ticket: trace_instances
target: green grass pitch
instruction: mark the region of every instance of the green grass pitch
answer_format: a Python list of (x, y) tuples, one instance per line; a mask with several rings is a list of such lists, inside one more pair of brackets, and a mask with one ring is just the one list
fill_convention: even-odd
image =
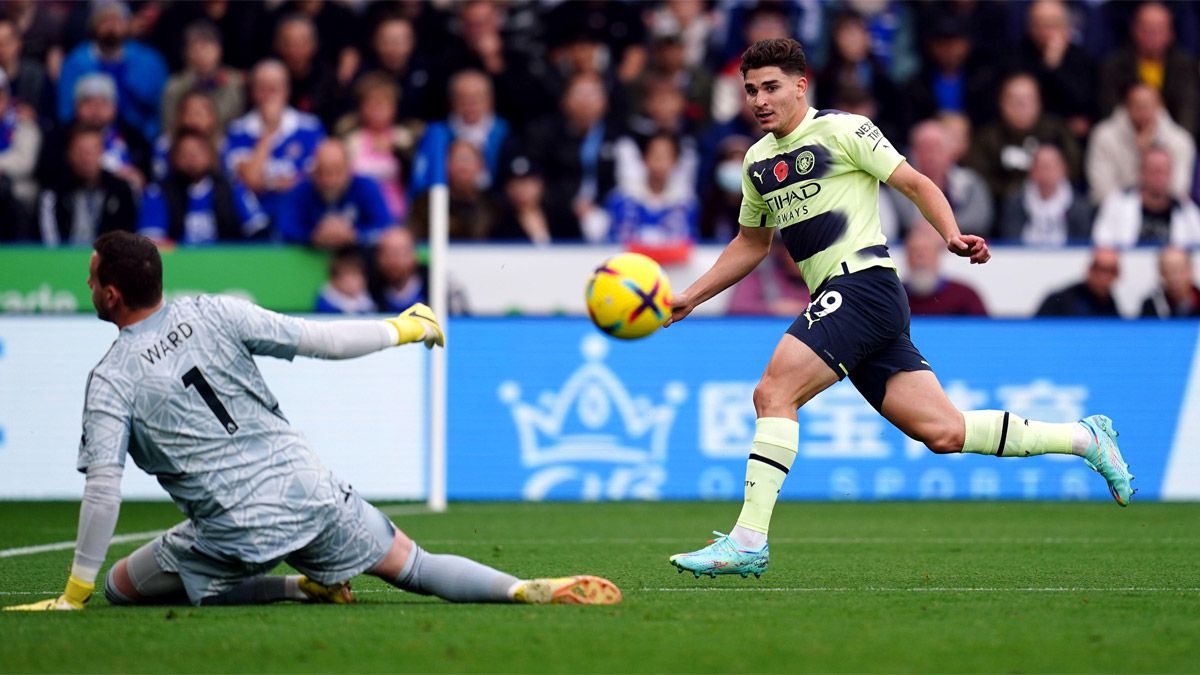
[[(915, 672), (1200, 672), (1200, 504), (1151, 504), (978, 503), (780, 504), (773, 521), (771, 570), (761, 578), (679, 576), (667, 563), (667, 555), (702, 545), (712, 526), (727, 526), (737, 514), (736, 503), (538, 504), (453, 504), (446, 515), (421, 514), (412, 506), (386, 506), (395, 520), (430, 551), (460, 553), (523, 576), (593, 573), (610, 577), (624, 589), (624, 603), (614, 607), (455, 605), (403, 593), (365, 576), (354, 583), (359, 604), (350, 607), (287, 605), (235, 608), (110, 607), (99, 594), (84, 613), (0, 613), (0, 671), (10, 672)], [(78, 504), (0, 502), (0, 605), (27, 602), (59, 593), (72, 557), (69, 550), (13, 555), (13, 549), (72, 540)], [(168, 528), (181, 517), (169, 503), (130, 503), (123, 506), (118, 534)], [(141, 544), (133, 541), (112, 546), (109, 562)]]

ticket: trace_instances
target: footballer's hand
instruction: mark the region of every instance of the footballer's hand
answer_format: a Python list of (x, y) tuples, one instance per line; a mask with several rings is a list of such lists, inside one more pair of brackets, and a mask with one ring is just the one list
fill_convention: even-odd
[(71, 576), (68, 581), (64, 593), (57, 598), (20, 605), (5, 607), (3, 611), (71, 611), (82, 610), (90, 598), (94, 589), (94, 584), (85, 582)]
[(405, 344), (419, 341), (424, 343), (427, 348), (432, 349), (435, 345), (445, 347), (445, 335), (432, 309), (421, 303), (416, 303), (397, 316), (385, 320), (395, 327), (399, 334), (399, 344)]
[(950, 238), (947, 242), (947, 248), (956, 255), (969, 258), (972, 264), (983, 264), (990, 260), (990, 252), (986, 240), (976, 235), (967, 234)]
[(672, 296), (669, 301), (670, 309), (670, 314), (664, 321), (663, 326), (666, 327), (684, 319), (692, 312), (696, 305), (689, 294), (683, 292)]
[(76, 606), (68, 601), (64, 595), (57, 598), (44, 600), (27, 604), (3, 607), (4, 611), (74, 611), (83, 609), (83, 605)]

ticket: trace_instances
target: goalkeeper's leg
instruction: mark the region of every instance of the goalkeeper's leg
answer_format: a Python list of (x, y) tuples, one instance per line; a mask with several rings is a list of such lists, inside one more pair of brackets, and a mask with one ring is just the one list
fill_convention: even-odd
[(403, 590), (424, 595), (432, 595), (453, 602), (550, 604), (613, 604), (621, 600), (620, 590), (608, 580), (588, 575), (524, 580), (469, 559), (456, 555), (428, 553), (397, 528), (395, 528), (391, 547), (380, 563), (367, 572)]

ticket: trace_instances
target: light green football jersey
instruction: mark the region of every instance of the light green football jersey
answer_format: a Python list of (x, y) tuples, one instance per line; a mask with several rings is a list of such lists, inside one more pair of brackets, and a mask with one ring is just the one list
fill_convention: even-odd
[(782, 139), (768, 133), (746, 152), (739, 223), (748, 227), (780, 227), (783, 241), (811, 291), (815, 291), (832, 275), (878, 266), (896, 268), (887, 251), (880, 224), (878, 200), (879, 182), (886, 181), (904, 159), (868, 118), (839, 111), (809, 109), (798, 127)]

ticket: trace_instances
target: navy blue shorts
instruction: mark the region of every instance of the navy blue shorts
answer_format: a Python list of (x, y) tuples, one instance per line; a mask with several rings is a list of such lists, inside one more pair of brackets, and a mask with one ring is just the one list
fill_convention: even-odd
[(827, 363), (840, 380), (847, 376), (862, 395), (878, 412), (881, 408), (888, 379), (897, 372), (932, 370), (910, 339), (910, 311), (906, 294), (895, 270), (883, 267), (872, 267), (854, 273), (833, 277), (819, 288), (808, 307), (786, 331), (807, 345)]

